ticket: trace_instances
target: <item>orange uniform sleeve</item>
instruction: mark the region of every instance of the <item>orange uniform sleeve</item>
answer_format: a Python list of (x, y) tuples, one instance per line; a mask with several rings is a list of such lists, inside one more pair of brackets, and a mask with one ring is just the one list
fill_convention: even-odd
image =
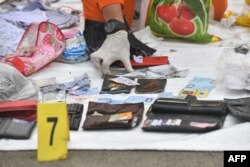
[(131, 25), (133, 19), (134, 9), (134, 1), (136, 0), (82, 0), (83, 4), (83, 8), (85, 20), (86, 19), (97, 21), (104, 22), (104, 18), (101, 12), (102, 8), (111, 4), (117, 4), (117, 3), (122, 5), (123, 13), (124, 16), (129, 25)]
[(111, 4), (117, 4), (117, 3), (122, 5), (123, 7), (124, 5), (124, 0), (97, 0), (98, 5), (101, 12), (102, 8), (105, 8), (103, 7), (107, 6)]

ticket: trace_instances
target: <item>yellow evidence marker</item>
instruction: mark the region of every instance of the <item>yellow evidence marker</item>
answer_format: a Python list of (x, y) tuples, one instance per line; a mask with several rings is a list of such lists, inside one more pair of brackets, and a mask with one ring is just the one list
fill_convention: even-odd
[(69, 125), (68, 120), (67, 107), (66, 103), (62, 102), (56, 102), (54, 103), (39, 103), (37, 109), (38, 141), (38, 161), (48, 161), (66, 159), (67, 157), (67, 146), (69, 139)]

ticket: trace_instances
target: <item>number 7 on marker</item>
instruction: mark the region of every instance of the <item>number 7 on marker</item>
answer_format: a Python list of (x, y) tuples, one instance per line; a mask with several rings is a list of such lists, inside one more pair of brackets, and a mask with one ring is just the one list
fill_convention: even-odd
[(47, 122), (49, 122), (53, 123), (52, 130), (51, 128), (50, 141), (50, 146), (54, 145), (53, 144), (53, 139), (55, 130), (58, 120), (58, 118), (56, 117), (48, 117), (47, 120)]
[(67, 157), (67, 146), (69, 139), (69, 127), (67, 111), (67, 107), (66, 103), (62, 102), (57, 102), (53, 103), (39, 103), (37, 107), (38, 137), (38, 156), (37, 156), (39, 161), (48, 161), (62, 159), (66, 159)]

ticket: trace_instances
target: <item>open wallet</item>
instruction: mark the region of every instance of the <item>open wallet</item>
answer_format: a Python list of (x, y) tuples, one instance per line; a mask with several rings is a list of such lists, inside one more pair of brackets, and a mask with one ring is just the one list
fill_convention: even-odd
[(250, 97), (244, 97), (246, 98), (230, 99), (224, 99), (227, 105), (229, 110), (232, 115), (246, 120), (250, 121)]
[(130, 129), (136, 127), (141, 122), (143, 115), (144, 108), (144, 104), (142, 103), (126, 104), (111, 104), (103, 103), (89, 102), (86, 118), (84, 122), (83, 129), (86, 130), (91, 130), (112, 129)]
[[(127, 94), (131, 92), (132, 86), (124, 85), (126, 84), (117, 83), (110, 80), (110, 79), (117, 78), (117, 76), (107, 75), (105, 75), (104, 78), (102, 88), (100, 94), (116, 94), (123, 93)], [(131, 78), (130, 78), (130, 79), (134, 80)]]
[(28, 121), (11, 118), (0, 118), (0, 138), (17, 139), (29, 139), (36, 124), (36, 121)]
[(152, 105), (148, 111), (147, 118), (144, 123), (142, 129), (146, 131), (153, 131), (174, 132), (192, 132), (196, 133), (207, 132), (218, 129), (222, 127), (227, 113), (227, 107), (224, 101), (220, 100), (198, 100), (193, 96), (188, 95), (185, 99), (165, 98), (158, 98)]

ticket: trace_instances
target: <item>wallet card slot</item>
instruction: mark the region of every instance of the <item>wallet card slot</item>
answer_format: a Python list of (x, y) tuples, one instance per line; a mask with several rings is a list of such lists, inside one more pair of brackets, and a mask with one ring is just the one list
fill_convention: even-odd
[(189, 112), (189, 108), (188, 104), (184, 103), (178, 104), (179, 105), (175, 104), (171, 104), (173, 103), (167, 104), (159, 103), (156, 103), (152, 104), (152, 112), (155, 113), (163, 113), (167, 114), (168, 113), (177, 114), (181, 114)]
[(125, 111), (121, 111), (117, 110), (118, 111), (112, 111), (108, 110), (110, 111), (106, 110), (92, 110), (92, 111), (87, 113), (87, 115), (93, 116), (94, 115), (99, 115), (97, 116), (106, 115), (111, 115), (119, 113), (124, 113), (131, 112), (129, 110)]
[(90, 102), (89, 105), (87, 113), (87, 115), (91, 115), (95, 112), (105, 115), (110, 115), (120, 113), (131, 112), (135, 114), (135, 113), (139, 112), (143, 112), (144, 108), (144, 104), (143, 103), (125, 104), (114, 104), (100, 103)]
[(192, 101), (191, 103), (190, 101), (190, 106), (193, 107), (214, 107), (221, 108), (223, 103), (222, 101), (218, 102), (219, 101)]
[(34, 115), (36, 114), (36, 110), (29, 110), (25, 111), (25, 110), (23, 111), (19, 110), (17, 111), (12, 111), (4, 112), (0, 112), (0, 117), (24, 117)]
[(155, 101), (159, 103), (172, 104), (188, 104), (188, 102), (187, 101), (173, 100), (162, 99), (158, 99)]
[(190, 121), (188, 125), (193, 128), (198, 128), (202, 129), (211, 128), (215, 128), (216, 127), (218, 123), (216, 122), (204, 122), (194, 121)]
[(189, 115), (169, 114), (157, 114), (151, 113), (145, 121), (143, 126), (143, 130), (150, 131), (154, 131), (175, 132), (192, 132), (196, 133), (201, 132), (206, 132), (217, 129), (221, 128), (224, 122), (225, 117), (221, 116), (209, 116), (193, 115)]
[(198, 101), (191, 101), (190, 104), (191, 107), (209, 107), (214, 108), (212, 107), (220, 109), (224, 107), (225, 106), (225, 102), (223, 101), (206, 101), (204, 100), (200, 101), (196, 100)]
[(87, 116), (87, 118), (84, 123), (83, 128), (83, 129), (88, 130), (94, 130), (109, 129), (126, 128), (131, 128), (132, 126), (132, 120), (115, 121), (111, 122), (109, 121), (111, 117), (112, 116), (106, 115), (104, 116)]
[(109, 129), (126, 128), (132, 128), (138, 125), (141, 121), (144, 109), (144, 104), (142, 103), (128, 104), (112, 104), (102, 103), (90, 102), (89, 104), (86, 118), (84, 122), (83, 128), (87, 130)]

